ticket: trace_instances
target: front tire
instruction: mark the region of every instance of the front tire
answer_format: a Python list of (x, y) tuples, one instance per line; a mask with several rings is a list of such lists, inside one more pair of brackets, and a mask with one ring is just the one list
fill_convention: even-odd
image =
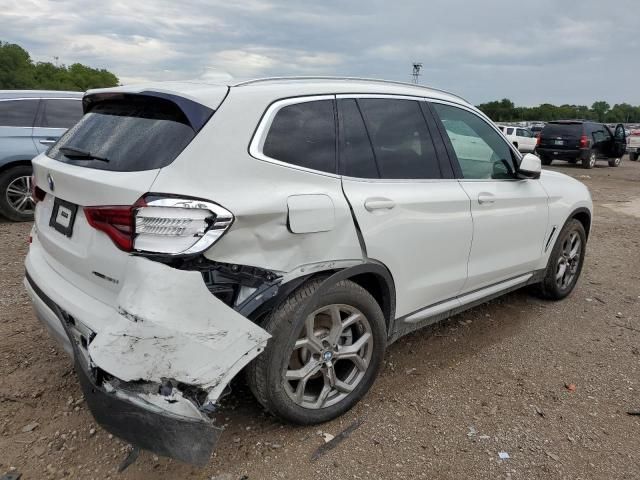
[(0, 213), (8, 219), (16, 222), (33, 220), (33, 217), (35, 205), (31, 196), (31, 181), (32, 170), (31, 166), (24, 165), (20, 165), (7, 170), (0, 175)]
[(247, 382), (255, 397), (268, 411), (286, 421), (303, 425), (322, 423), (338, 417), (354, 406), (366, 393), (373, 383), (382, 364), (387, 339), (385, 319), (378, 303), (364, 288), (347, 279), (334, 284), (317, 298), (313, 297), (324, 280), (318, 279), (306, 283), (288, 297), (268, 318), (262, 327), (272, 335), (265, 350), (246, 369)]
[(582, 223), (575, 219), (570, 219), (564, 226), (559, 234), (549, 258), (544, 278), (540, 285), (542, 294), (546, 299), (559, 300), (564, 298), (571, 293), (576, 284), (581, 272), (584, 260), (586, 244), (586, 234)]

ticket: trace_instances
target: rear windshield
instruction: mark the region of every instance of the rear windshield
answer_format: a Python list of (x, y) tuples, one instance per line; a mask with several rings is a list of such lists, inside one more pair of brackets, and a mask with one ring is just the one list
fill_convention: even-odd
[(109, 100), (97, 104), (72, 128), (47, 152), (48, 156), (62, 162), (96, 169), (125, 172), (157, 169), (169, 165), (182, 151), (196, 135), (183, 112), (172, 102), (164, 99), (138, 97), (137, 99)]
[(583, 125), (578, 123), (574, 124), (560, 124), (548, 123), (543, 129), (541, 135), (544, 136), (556, 136), (565, 135), (579, 137), (582, 135)]

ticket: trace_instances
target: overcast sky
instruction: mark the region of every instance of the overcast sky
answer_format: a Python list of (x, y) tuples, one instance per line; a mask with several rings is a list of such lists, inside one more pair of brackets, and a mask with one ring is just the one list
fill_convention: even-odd
[(350, 75), (409, 81), (412, 61), (424, 63), (421, 83), (453, 91), (476, 103), (507, 97), (520, 105), (535, 105), (542, 102), (590, 104), (595, 100), (640, 104), (640, 0), (536, 0), (532, 1), (470, 0), (397, 1), (359, 0), (350, 1), (204, 0), (103, 0), (99, 3), (76, 0), (0, 0), (0, 40), (18, 43), (27, 49), (36, 61), (78, 62), (112, 71), (126, 84), (148, 80), (194, 79), (212, 71), (225, 71), (236, 77), (283, 75)]

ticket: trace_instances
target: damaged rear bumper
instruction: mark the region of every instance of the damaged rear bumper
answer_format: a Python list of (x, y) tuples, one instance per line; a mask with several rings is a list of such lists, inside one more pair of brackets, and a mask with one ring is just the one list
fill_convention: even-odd
[(212, 420), (221, 395), (235, 375), (264, 349), (269, 337), (268, 333), (214, 297), (205, 286), (200, 273), (179, 270), (142, 258), (131, 257), (124, 283), (111, 306), (88, 295), (60, 275), (34, 240), (26, 261), (25, 286), (39, 319), (71, 355), (88, 405), (97, 422), (110, 432), (135, 446), (197, 465), (206, 464), (222, 432)]
[[(206, 465), (222, 432), (221, 428), (215, 426), (212, 420), (204, 417), (196, 419), (174, 414), (144, 400), (145, 397), (117, 390), (108, 382), (97, 379), (98, 369), (93, 369), (85, 362), (86, 354), (80, 349), (84, 348), (75, 341), (77, 334), (68, 326), (68, 316), (48, 297), (42, 291), (27, 274), (25, 283), (31, 295), (38, 296), (33, 299), (41, 302), (55, 315), (60, 327), (67, 335), (65, 349), (70, 349), (74, 359), (74, 367), (87, 404), (96, 421), (109, 432), (136, 446), (153, 452), (159, 455), (166, 456), (197, 465)], [(50, 312), (43, 312), (41, 306), (35, 305), (39, 318), (47, 323), (52, 320), (42, 318)]]

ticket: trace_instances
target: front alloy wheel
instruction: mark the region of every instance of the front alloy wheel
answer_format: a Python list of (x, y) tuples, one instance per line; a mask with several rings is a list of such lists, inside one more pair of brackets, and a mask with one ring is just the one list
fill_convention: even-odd
[(556, 266), (556, 273), (555, 277), (557, 286), (561, 289), (567, 289), (574, 282), (578, 269), (580, 265), (582, 249), (582, 241), (577, 232), (573, 231), (563, 240), (561, 254), (559, 255)]
[(581, 272), (585, 254), (586, 240), (586, 235), (584, 227), (581, 222), (576, 219), (569, 219), (560, 232), (549, 257), (544, 279), (539, 285), (543, 296), (550, 299), (557, 300), (564, 298), (572, 291), (576, 284)]

